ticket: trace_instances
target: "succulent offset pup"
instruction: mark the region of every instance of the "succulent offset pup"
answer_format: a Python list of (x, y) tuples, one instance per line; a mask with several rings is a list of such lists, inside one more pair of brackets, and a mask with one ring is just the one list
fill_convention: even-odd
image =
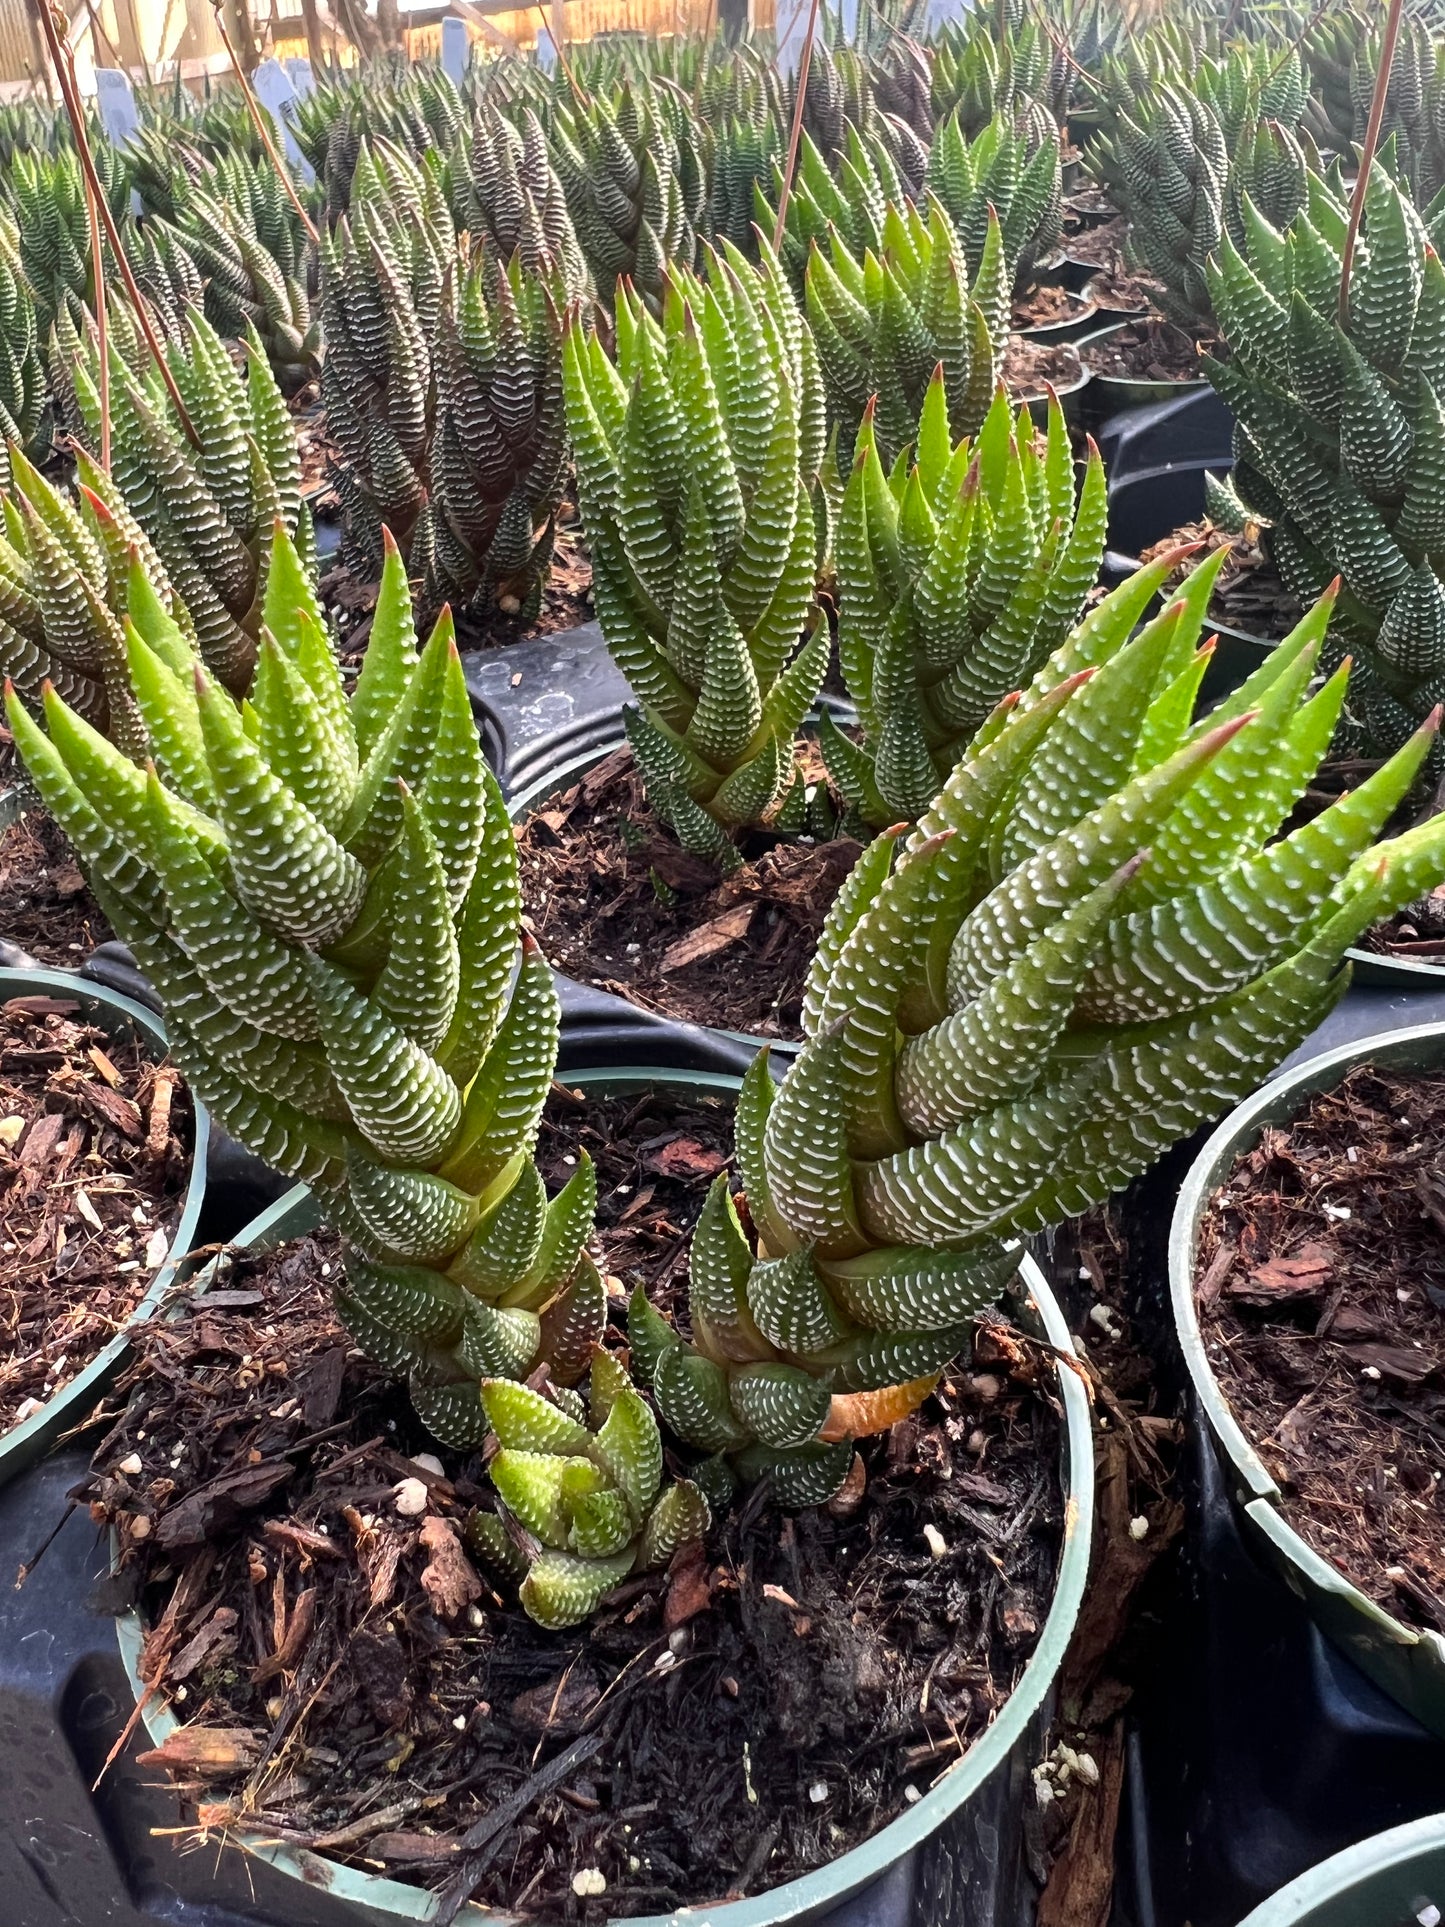
[(628, 734), (653, 807), (689, 851), (727, 863), (735, 857), (733, 834), (802, 798), (793, 740), (821, 685), (829, 657), (827, 628), (811, 615), (818, 546), (809, 487), (824, 454), (822, 397), (812, 343), (773, 256), (755, 270), (730, 248), (705, 281), (675, 268), (659, 323), (625, 287), (618, 290), (616, 365), (596, 337), (574, 319), (564, 345), (564, 376), (582, 512), (592, 552), (596, 609), (606, 642), (641, 704), (627, 715)]
[(478, 1509), (467, 1524), (470, 1544), (502, 1576), (520, 1580), (519, 1597), (528, 1614), (549, 1629), (575, 1624), (589, 1615), (605, 1593), (635, 1570), (661, 1569), (684, 1543), (701, 1538), (710, 1524), (710, 1509), (697, 1484), (685, 1479), (663, 1486), (663, 1447), (656, 1419), (613, 1354), (595, 1350), (586, 1397), (565, 1393), (550, 1400), (515, 1380), (484, 1380), (481, 1399), (499, 1448), (488, 1468), (503, 1509), (497, 1514)]
[[(244, 694), (253, 676), (273, 529), (279, 523), (314, 565), (314, 539), (309, 512), (302, 503), (300, 461), (290, 416), (254, 330), (247, 329), (244, 380), (212, 326), (194, 308), (185, 314), (186, 345), (171, 343), (167, 357), (197, 438), (193, 444), (150, 358), (124, 328), (118, 303), (111, 311), (112, 480), (152, 545), (186, 611), (203, 662), (234, 694)], [(73, 402), (83, 440), (93, 449), (101, 444), (98, 345), (71, 330)]]
[[(877, 449), (871, 407), (860, 429), (853, 471), (844, 493), (835, 547), (840, 665), (864, 729), (857, 745), (824, 717), (819, 734), (831, 778), (847, 805), (874, 830), (923, 813), (979, 726), (1004, 696), (1024, 685), (1066, 637), (1095, 581), (1104, 547), (1107, 504), (1103, 465), (1093, 444), (1076, 503), (1072, 447), (1061, 409), (1051, 395), (1047, 433), (1036, 432), (1026, 405), (1015, 414), (1001, 385), (977, 437), (953, 443), (944, 372), (940, 365), (929, 385), (913, 440), (914, 458), (886, 474)], [(1137, 578), (1124, 599), (1138, 616), (1168, 571), (1156, 565)]]
[(1329, 746), (1349, 669), (1308, 694), (1331, 604), (1325, 597), (1238, 692), (1200, 722), (1191, 713), (1209, 648), (1199, 649), (1200, 599), (1173, 604), (1129, 640), (1137, 609), (1115, 596), (1086, 618), (1023, 694), (1000, 703), (911, 835), (898, 825), (871, 843), (834, 904), (814, 961), (803, 1010), (807, 1044), (777, 1090), (759, 1058), (738, 1100), (737, 1147), (751, 1237), (723, 1176), (715, 1183), (693, 1238), (688, 1342), (637, 1293), (629, 1324), (634, 1371), (653, 1391), (665, 1425), (705, 1456), (693, 1476), (716, 1500), (733, 1477), (768, 1474), (785, 1504), (819, 1503), (841, 1484), (857, 1437), (890, 1426), (920, 1403), (1018, 1264), (1020, 1238), (1103, 1200), (1183, 1135), (1241, 1098), (1319, 1022), (1347, 985), (1340, 955), (1367, 926), (1445, 876), (1445, 816), (1378, 848), (1370, 843), (1410, 787), (1436, 734), (1438, 714), (1357, 790), (1276, 843), (1271, 841)]
[(14, 447), (8, 452), (13, 482), (4, 497), (4, 534), (0, 538), (0, 671), (32, 709), (39, 709), (47, 686), (129, 755), (145, 751), (145, 729), (130, 692), (125, 628), (131, 622), (146, 636), (181, 634), (171, 666), (186, 674), (196, 659), (189, 615), (175, 596), (158, 558), (111, 479), (78, 449), (75, 498), (56, 489)]
[(127, 632), (131, 682), (154, 762), (139, 769), (49, 690), (43, 734), (12, 692), (8, 716), (33, 781), (86, 867), (99, 899), (162, 997), (173, 1054), (199, 1096), (231, 1133), (280, 1171), (307, 1181), (345, 1242), (345, 1278), (336, 1306), (358, 1344), (389, 1368), (408, 1374), (416, 1410), (444, 1442), (475, 1446), (487, 1431), (479, 1381), (547, 1367), (560, 1384), (581, 1378), (606, 1319), (605, 1289), (586, 1250), (596, 1185), (588, 1161), (549, 1204), (531, 1154), (556, 1055), (559, 1010), (549, 969), (530, 939), (519, 948), (515, 843), (497, 785), (483, 761), (448, 617), (418, 656), (404, 569), (391, 548), (363, 673), (348, 703), (306, 573), (278, 528), (255, 685), (242, 709), (202, 671), (186, 675), (179, 631)]
[(1350, 283), (1347, 326), (1340, 325), (1341, 255), (1349, 213), (1318, 175), (1308, 177), (1308, 205), (1285, 235), (1255, 217), (1243, 252), (1224, 242), (1210, 271), (1211, 293), (1230, 357), (1205, 362), (1209, 377), (1237, 416), (1233, 488), (1242, 502), (1267, 525), (1270, 551), (1288, 588), (1306, 600), (1337, 574), (1344, 579), (1333, 639), (1357, 658), (1349, 705), (1355, 743), (1381, 755), (1398, 747), (1445, 694), (1445, 593), (1437, 570), (1445, 564), (1445, 271), (1415, 209), (1377, 162), (1368, 181), (1361, 243)]

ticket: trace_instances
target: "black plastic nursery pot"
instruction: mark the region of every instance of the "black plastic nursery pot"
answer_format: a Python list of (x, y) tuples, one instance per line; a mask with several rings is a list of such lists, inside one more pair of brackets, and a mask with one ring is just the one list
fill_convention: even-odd
[(1180, 1188), (1171, 1226), (1168, 1263), (1174, 1325), (1202, 1419), (1218, 1453), (1243, 1534), (1254, 1552), (1303, 1603), (1312, 1621), (1385, 1693), (1430, 1731), (1445, 1738), (1445, 1638), (1432, 1630), (1409, 1627), (1371, 1600), (1297, 1533), (1281, 1511), (1279, 1486), (1236, 1419), (1212, 1367), (1197, 1316), (1194, 1291), (1195, 1256), (1203, 1213), (1238, 1158), (1254, 1147), (1267, 1127), (1289, 1123), (1309, 1099), (1338, 1085), (1353, 1067), (1368, 1061), (1402, 1070), (1445, 1070), (1445, 1025), (1437, 1022), (1359, 1039), (1308, 1059), (1277, 1077), (1229, 1115), (1204, 1144)]
[[(193, 1093), (194, 1138), (190, 1175), (168, 1254), (123, 1330), (113, 1336), (84, 1369), (46, 1401), (41, 1409), (0, 1437), (0, 1486), (35, 1463), (88, 1415), (117, 1374), (131, 1349), (127, 1331), (154, 1315), (178, 1281), (178, 1273), (195, 1240), (207, 1189), (210, 1119)], [(152, 1011), (115, 992), (63, 971), (38, 969), (0, 969), (0, 1001), (39, 994), (78, 1003), (87, 1021), (112, 1036), (134, 1036), (150, 1045), (157, 1058), (165, 1057), (168, 1047), (164, 1029)]]
[(1112, 311), (1107, 324), (1080, 338), (1077, 344), (1090, 378), (1086, 413), (1093, 422), (1106, 420), (1128, 409), (1156, 406), (1199, 393), (1210, 386), (1204, 378), (1173, 380), (1121, 377), (1090, 367), (1086, 351), (1115, 338), (1139, 316), (1120, 315)]
[(1445, 1913), (1445, 1815), (1436, 1814), (1371, 1837), (1312, 1868), (1250, 1914), (1240, 1927), (1437, 1927)]
[[(913, 1927), (1032, 1927), (1034, 1890), (1026, 1872), (1023, 1821), (1033, 1793), (1030, 1769), (1042, 1755), (1056, 1677), (1067, 1650), (1090, 1567), (1094, 1461), (1088, 1400), (1079, 1375), (1064, 1362), (1056, 1373), (1062, 1407), (1061, 1474), (1066, 1501), (1064, 1534), (1050, 1610), (1022, 1679), (992, 1724), (918, 1802), (874, 1836), (823, 1868), (758, 1896), (652, 1916), (627, 1916), (630, 1927)], [(258, 1927), (396, 1926), (435, 1918), (436, 1898), (420, 1889), (265, 1839), (231, 1836), (245, 1854), (226, 1854), (228, 1894), (250, 1896), (243, 1916)], [(692, 1096), (727, 1096), (737, 1092), (738, 1078), (708, 1074), (670, 1075), (634, 1065), (567, 1073), (567, 1082), (600, 1097), (661, 1088)], [(1008, 1308), (1066, 1361), (1073, 1356), (1067, 1323), (1041, 1272), (1026, 1256)], [(307, 1187), (297, 1186), (235, 1239), (240, 1248), (267, 1250), (317, 1225), (319, 1212)], [(166, 1903), (165, 1843), (149, 1852), (156, 1916), (228, 1927), (232, 1916)], [(133, 1698), (141, 1693), (137, 1667), (145, 1628), (132, 1613), (116, 1622), (120, 1653)], [(159, 1745), (177, 1724), (169, 1709), (150, 1701), (140, 1715), (153, 1743)], [(514, 1918), (471, 1904), (457, 1917), (478, 1927), (516, 1927)]]

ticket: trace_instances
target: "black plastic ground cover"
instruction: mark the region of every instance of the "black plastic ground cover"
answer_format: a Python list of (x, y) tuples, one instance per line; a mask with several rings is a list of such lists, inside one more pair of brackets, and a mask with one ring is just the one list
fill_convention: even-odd
[(612, 748), (623, 740), (622, 709), (631, 700), (629, 686), (608, 651), (597, 622), (501, 648), (463, 653), (463, 668), (486, 755), (509, 801), (575, 758)]

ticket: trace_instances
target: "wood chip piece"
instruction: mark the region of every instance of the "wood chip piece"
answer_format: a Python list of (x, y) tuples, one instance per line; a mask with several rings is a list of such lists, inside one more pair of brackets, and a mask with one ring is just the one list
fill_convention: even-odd
[(454, 1618), (483, 1593), (482, 1583), (463, 1550), (455, 1522), (434, 1512), (424, 1520), (420, 1529), (420, 1543), (432, 1556), (421, 1574), (421, 1583), (439, 1616), (446, 1619)]
[(659, 963), (659, 971), (665, 974), (717, 955), (745, 937), (751, 924), (756, 907), (755, 903), (747, 902), (736, 905), (687, 934), (664, 951)]
[(1265, 1306), (1291, 1301), (1305, 1301), (1319, 1297), (1332, 1278), (1335, 1260), (1329, 1246), (1311, 1240), (1290, 1255), (1272, 1259), (1250, 1269), (1247, 1275), (1233, 1280), (1228, 1287), (1230, 1297), (1244, 1303)]
[(242, 1729), (190, 1725), (176, 1728), (159, 1747), (137, 1754), (136, 1764), (143, 1766), (162, 1766), (178, 1772), (220, 1777), (250, 1770), (260, 1759), (260, 1743), (252, 1734)]

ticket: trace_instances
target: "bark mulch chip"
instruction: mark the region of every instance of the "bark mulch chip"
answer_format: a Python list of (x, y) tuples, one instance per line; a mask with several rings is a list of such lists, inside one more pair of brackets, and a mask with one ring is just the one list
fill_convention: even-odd
[(1438, 1073), (1404, 1073), (1365, 1065), (1354, 1069), (1337, 1089), (1313, 1098), (1289, 1128), (1268, 1128), (1258, 1146), (1237, 1162), (1203, 1219), (1194, 1287), (1209, 1359), (1235, 1415), (1281, 1487), (1281, 1510), (1303, 1538), (1371, 1598), (1408, 1621), (1445, 1633), (1445, 1518), (1439, 1468), (1445, 1436), (1445, 1078)]
[(1080, 380), (1083, 370), (1078, 347), (1069, 343), (1052, 343), (1011, 335), (1006, 346), (1002, 368), (1002, 378), (1011, 397), (1017, 402), (1043, 396), (1048, 385), (1059, 391), (1072, 387)]
[(154, 1064), (135, 1041), (113, 1038), (84, 1021), (75, 1002), (41, 995), (11, 999), (0, 1010), (0, 1433), (23, 1421), (80, 1372), (126, 1321), (165, 1258), (188, 1178), (192, 1126), (188, 1094), (173, 1068)]
[(569, 790), (533, 809), (518, 832), (524, 911), (548, 960), (564, 973), (673, 1018), (787, 1039), (799, 1037), (803, 987), (817, 937), (833, 899), (861, 848), (852, 840), (784, 842), (759, 832), (739, 869), (721, 879), (716, 864), (684, 852), (649, 809), (629, 747), (623, 747), (597, 765)]
[(0, 936), (15, 944), (42, 964), (73, 970), (95, 946), (112, 936), (108, 921), (90, 893), (70, 846), (55, 821), (42, 810), (35, 809), (13, 822), (0, 835)]
[(1169, 322), (1151, 317), (1128, 323), (1099, 342), (1085, 344), (1080, 351), (1085, 365), (1097, 375), (1133, 381), (1190, 381), (1200, 378), (1199, 355), (1195, 343)]
[(1258, 525), (1248, 524), (1242, 533), (1233, 535), (1203, 520), (1180, 526), (1141, 553), (1140, 562), (1147, 563), (1157, 555), (1184, 543), (1196, 542), (1204, 545), (1181, 564), (1173, 580), (1181, 580), (1215, 550), (1223, 546), (1230, 551), (1216, 582), (1207, 617), (1209, 623), (1225, 625), (1266, 642), (1284, 639), (1304, 614), (1299, 601), (1284, 587), (1273, 562), (1262, 545)]
[[(144, 1760), (172, 1768), (200, 1831), (238, 1825), (442, 1892), (444, 1920), (464, 1896), (552, 1921), (586, 1923), (759, 1891), (827, 1862), (905, 1810), (992, 1720), (1021, 1675), (1049, 1608), (1062, 1529), (1058, 1418), (1048, 1356), (999, 1318), (981, 1322), (974, 1352), (904, 1428), (866, 1443), (843, 1503), (789, 1517), (758, 1486), (715, 1524), (704, 1555), (623, 1584), (585, 1628), (548, 1635), (496, 1594), (463, 1552), (459, 1528), (488, 1491), (479, 1457), (441, 1452), (442, 1474), (408, 1456), (433, 1449), (397, 1387), (350, 1350), (328, 1307), (336, 1244), (323, 1234), (258, 1260), (238, 1255), (220, 1285), (144, 1336), (144, 1362), (121, 1389), (129, 1402), (95, 1458), (94, 1510), (120, 1527), (124, 1587), (149, 1615), (142, 1675), (187, 1724)], [(543, 1136), (541, 1161), (555, 1179), (584, 1143), (599, 1153), (601, 1263), (616, 1285), (614, 1344), (622, 1342), (623, 1289), (638, 1276), (679, 1298), (682, 1241), (729, 1141), (728, 1112), (711, 1103), (636, 1097), (571, 1103)], [(414, 1476), (426, 1487), (426, 1511), (406, 1517), (395, 1505), (397, 1482)]]

